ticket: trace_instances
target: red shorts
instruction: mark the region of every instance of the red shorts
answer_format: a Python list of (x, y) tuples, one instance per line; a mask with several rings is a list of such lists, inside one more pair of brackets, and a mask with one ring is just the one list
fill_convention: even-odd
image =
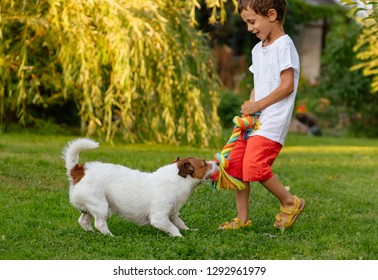
[(259, 181), (265, 181), (271, 178), (273, 174), (271, 167), (274, 161), (277, 157), (282, 148), (281, 144), (261, 136), (252, 136), (244, 140), (245, 131), (239, 137), (229, 155), (230, 161), (229, 165), (227, 169), (227, 173), (236, 178), (246, 182)]

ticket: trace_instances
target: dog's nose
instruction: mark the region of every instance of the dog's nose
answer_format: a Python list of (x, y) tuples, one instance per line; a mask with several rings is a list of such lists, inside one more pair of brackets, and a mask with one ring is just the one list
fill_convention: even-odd
[(217, 161), (214, 163), (218, 166), (219, 166), (219, 162)]

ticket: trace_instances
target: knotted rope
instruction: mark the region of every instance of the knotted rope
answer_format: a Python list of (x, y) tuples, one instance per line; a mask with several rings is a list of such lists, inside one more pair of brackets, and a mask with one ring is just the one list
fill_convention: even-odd
[(231, 160), (229, 157), (229, 155), (234, 146), (242, 131), (246, 131), (245, 137), (248, 137), (250, 133), (254, 130), (258, 130), (260, 125), (258, 118), (260, 115), (260, 111), (250, 116), (241, 117), (237, 116), (233, 117), (234, 128), (232, 133), (228, 141), (220, 153), (215, 154), (215, 158), (219, 163), (220, 170), (217, 180), (215, 177), (213, 180), (213, 184), (214, 188), (219, 190), (222, 188), (230, 190), (234, 189), (235, 187), (241, 190), (245, 188), (245, 185), (239, 180), (228, 174), (226, 171), (228, 167)]

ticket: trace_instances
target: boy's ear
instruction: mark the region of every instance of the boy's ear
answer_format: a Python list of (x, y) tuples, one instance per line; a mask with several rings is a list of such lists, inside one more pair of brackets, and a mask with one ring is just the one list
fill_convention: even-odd
[(277, 18), (277, 11), (274, 9), (269, 9), (268, 12), (268, 16), (271, 22), (275, 21)]

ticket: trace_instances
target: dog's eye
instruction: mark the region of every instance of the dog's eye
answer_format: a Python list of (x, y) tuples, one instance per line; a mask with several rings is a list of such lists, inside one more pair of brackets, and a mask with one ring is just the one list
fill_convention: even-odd
[(207, 164), (205, 160), (203, 160), (204, 166), (205, 168), (207, 165)]

